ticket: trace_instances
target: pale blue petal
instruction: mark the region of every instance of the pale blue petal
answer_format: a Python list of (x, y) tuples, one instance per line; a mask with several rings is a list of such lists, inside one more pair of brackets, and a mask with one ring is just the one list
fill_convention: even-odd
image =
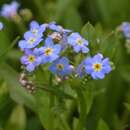
[(26, 64), (28, 64), (28, 61), (27, 56), (22, 56), (20, 60), (22, 64), (28, 65)]
[(84, 53), (88, 53), (89, 51), (90, 50), (86, 47), (82, 47), (82, 52)]
[(59, 61), (65, 65), (69, 66), (67, 65), (69, 65), (69, 61), (68, 58), (64, 57), (62, 57)]
[(49, 37), (47, 38), (46, 38), (45, 42), (45, 46), (53, 46), (54, 45), (53, 40)]
[(24, 33), (24, 36), (25, 40), (30, 40), (28, 39), (32, 38), (36, 36), (30, 31), (28, 31)]
[(93, 70), (92, 66), (88, 66), (90, 65), (86, 66), (85, 67), (85, 71), (87, 74), (91, 74), (94, 70)]
[(110, 73), (112, 69), (110, 65), (105, 65), (107, 66), (103, 66), (102, 70), (103, 72), (108, 74), (109, 73)]
[(97, 74), (96, 72), (92, 72), (91, 75), (93, 79), (98, 79)]
[(57, 45), (59, 44), (53, 46), (55, 47), (52, 49), (54, 49), (54, 53), (57, 54), (59, 54), (61, 50), (61, 45)]
[(74, 51), (78, 53), (81, 49), (79, 46), (74, 46), (73, 49), (74, 47)]
[(103, 79), (105, 77), (104, 73), (100, 72), (96, 72), (98, 73), (96, 74), (99, 79)]
[(99, 53), (93, 57), (93, 62), (100, 62), (98, 63), (102, 62), (103, 55), (100, 53)]
[(39, 27), (39, 26), (38, 22), (34, 21), (33, 20), (30, 24), (30, 28), (33, 29), (38, 29)]
[(26, 48), (27, 44), (28, 43), (24, 40), (20, 40), (18, 44), (18, 46), (22, 49)]
[(33, 64), (30, 64), (26, 66), (26, 70), (30, 72), (34, 71), (35, 67)]

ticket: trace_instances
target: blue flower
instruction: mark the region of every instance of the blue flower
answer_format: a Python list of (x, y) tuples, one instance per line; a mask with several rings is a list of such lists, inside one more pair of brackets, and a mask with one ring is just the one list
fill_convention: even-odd
[(2, 30), (4, 26), (2, 22), (0, 22), (0, 30)]
[(54, 31), (60, 32), (63, 33), (68, 33), (73, 32), (71, 30), (67, 29), (65, 29), (61, 26), (56, 24), (56, 22), (51, 22), (50, 24), (49, 22), (48, 28)]
[(105, 74), (108, 74), (112, 69), (110, 65), (110, 63), (109, 58), (105, 58), (104, 60), (102, 54), (98, 53), (100, 54), (98, 54), (91, 58), (92, 57), (87, 58), (85, 61), (85, 71), (86, 73), (91, 75), (93, 79), (103, 79), (105, 76)]
[(129, 39), (130, 37), (130, 23), (126, 22), (123, 22), (120, 28), (123, 33), (125, 37)]
[(36, 47), (43, 39), (34, 35), (34, 34), (30, 32), (26, 32), (24, 35), (25, 40), (20, 40), (19, 43), (19, 47), (22, 49), (26, 49), (27, 47), (27, 49)]
[(61, 76), (65, 76), (71, 73), (72, 71), (72, 70), (69, 64), (69, 60), (65, 57), (61, 57), (63, 58), (58, 59), (55, 61), (53, 63), (50, 67), (49, 70), (53, 73)]
[(19, 7), (19, 3), (18, 3), (15, 1), (14, 1), (10, 4), (4, 4), (1, 11), (1, 15), (4, 17), (8, 18), (12, 18), (17, 15), (17, 12)]
[(42, 37), (43, 35), (43, 33), (46, 29), (47, 25), (45, 24), (39, 25), (38, 22), (34, 21), (33, 20), (30, 24), (30, 28), (31, 34), (32, 32), (35, 36), (39, 37)]
[(34, 70), (41, 62), (41, 58), (36, 55), (34, 51), (28, 50), (26, 50), (25, 53), (25, 55), (21, 57), (21, 63), (26, 66), (26, 70), (30, 72), (34, 71)]
[(81, 37), (79, 33), (72, 33), (68, 38), (68, 44), (69, 44), (73, 47), (74, 51), (78, 53), (78, 52), (83, 51), (81, 52), (86, 53), (90, 50), (86, 47), (88, 46), (88, 41)]
[(45, 45), (43, 47), (37, 48), (36, 47), (35, 52), (37, 52), (37, 54), (41, 56), (42, 62), (43, 64), (49, 62), (51, 62), (57, 59), (59, 56), (61, 49), (61, 45), (57, 44), (55, 46), (52, 39), (48, 37), (45, 41)]

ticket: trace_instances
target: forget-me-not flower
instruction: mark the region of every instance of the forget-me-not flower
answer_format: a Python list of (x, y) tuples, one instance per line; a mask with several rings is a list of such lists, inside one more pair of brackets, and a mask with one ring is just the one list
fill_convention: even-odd
[(52, 39), (48, 37), (45, 41), (45, 45), (43, 47), (37, 48), (35, 50), (35, 52), (37, 52), (38, 56), (39, 54), (42, 60), (43, 65), (44, 63), (51, 62), (57, 59), (59, 56), (61, 49), (61, 45), (57, 44), (54, 44)]
[(68, 44), (69, 44), (73, 47), (74, 51), (78, 53), (79, 52), (81, 51), (83, 53), (87, 53), (89, 50), (87, 46), (88, 46), (88, 41), (81, 37), (82, 36), (78, 33), (72, 33), (68, 38)]
[(71, 73), (72, 71), (72, 70), (69, 64), (69, 60), (65, 57), (61, 57), (63, 58), (58, 59), (55, 61), (53, 63), (50, 67), (49, 69), (51, 72), (60, 76), (65, 76)]
[(20, 40), (19, 42), (19, 46), (21, 49), (32, 48), (36, 47), (43, 39), (40, 37), (34, 36), (36, 35), (30, 32), (26, 32), (24, 35), (25, 40)]
[(19, 6), (19, 5), (20, 4), (15, 1), (14, 1), (10, 4), (4, 4), (1, 10), (1, 16), (11, 19), (9, 18), (12, 18), (17, 15), (18, 10)]
[(85, 61), (85, 71), (86, 73), (91, 75), (93, 79), (103, 79), (105, 76), (105, 74), (108, 74), (112, 69), (110, 65), (110, 63), (109, 58), (105, 58), (104, 60), (102, 54), (98, 53), (100, 54), (98, 54), (91, 58), (92, 57), (87, 58)]
[(29, 31), (35, 35), (37, 37), (42, 37), (44, 32), (46, 29), (47, 25), (45, 24), (39, 25), (39, 23), (35, 21), (32, 21), (30, 24), (30, 30)]
[(41, 62), (41, 58), (34, 53), (36, 52), (29, 50), (25, 50), (25, 55), (21, 57), (21, 63), (26, 66), (26, 70), (30, 72), (34, 71), (34, 70)]

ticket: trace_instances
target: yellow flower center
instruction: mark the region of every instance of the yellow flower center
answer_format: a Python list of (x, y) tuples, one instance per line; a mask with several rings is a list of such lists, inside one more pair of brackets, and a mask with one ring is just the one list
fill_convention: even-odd
[(35, 56), (34, 55), (30, 55), (28, 58), (29, 62), (33, 63), (35, 60)]
[(57, 64), (57, 69), (59, 70), (63, 70), (64, 69), (64, 65), (62, 64)]
[(82, 39), (80, 38), (77, 39), (77, 44), (80, 45), (84, 44), (83, 43)]
[(51, 48), (47, 48), (45, 51), (45, 55), (49, 56), (50, 55), (53, 53), (53, 49)]
[(101, 71), (102, 67), (102, 65), (98, 63), (97, 63), (93, 65), (94, 70), (97, 72)]
[(28, 41), (29, 44), (33, 44), (34, 43), (36, 39), (34, 38), (30, 38)]

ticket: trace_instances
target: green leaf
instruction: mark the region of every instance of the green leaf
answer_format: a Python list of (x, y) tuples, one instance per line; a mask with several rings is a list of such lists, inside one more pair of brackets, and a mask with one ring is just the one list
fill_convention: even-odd
[[(37, 91), (37, 94), (36, 92), (35, 96), (37, 103), (37, 110), (36, 112), (38, 115), (44, 128), (46, 128), (48, 130), (54, 129), (54, 127), (56, 128), (60, 128), (62, 130), (66, 130), (64, 129), (70, 130), (68, 129), (69, 127), (64, 117), (65, 116), (64, 109), (63, 111), (61, 110), (63, 106), (61, 105), (63, 105), (61, 102), (60, 106), (55, 102), (55, 98), (56, 98), (55, 96), (60, 99), (60, 100), (64, 99), (64, 95), (63, 97), (56, 94), (56, 95), (54, 95), (52, 90), (52, 92), (48, 92), (43, 90), (44, 91)], [(53, 106), (50, 106), (50, 99), (49, 101), (50, 96), (53, 96), (54, 102)], [(52, 122), (54, 123), (50, 125), (50, 122)], [(60, 91), (59, 94), (62, 94)]]
[(98, 125), (98, 129), (96, 130), (109, 130), (108, 126), (107, 125), (104, 121), (105, 120), (100, 119)]
[[(70, 130), (68, 128), (68, 126), (65, 121), (63, 117), (62, 119), (62, 114), (64, 113), (60, 113), (60, 111), (57, 107), (57, 110), (54, 110), (56, 109), (56, 104), (53, 104), (53, 106), (50, 106), (50, 99), (49, 101), (50, 96), (54, 96), (53, 98), (55, 99), (55, 96), (43, 91), (38, 91), (35, 95), (35, 97), (37, 101), (37, 110), (36, 112), (39, 117), (40, 120), (42, 125), (46, 130), (50, 130), (54, 129), (54, 130), (56, 129), (65, 130), (66, 127), (68, 129), (66, 130)], [(61, 114), (57, 116), (57, 115), (56, 111), (57, 111)], [(51, 126), (50, 124), (51, 121)]]
[(16, 130), (25, 130), (26, 124), (26, 114), (24, 108), (22, 106), (18, 106), (15, 108), (14, 109), (10, 117), (6, 126), (5, 130), (11, 130), (9, 129)]
[(73, 126), (74, 130), (75, 130), (78, 124), (78, 120), (79, 119), (75, 118), (73, 120)]
[(38, 91), (35, 95), (35, 96), (37, 103), (37, 108), (36, 112), (39, 117), (39, 118), (41, 122), (41, 123), (46, 130), (50, 130), (50, 126), (51, 128), (50, 124), (50, 120), (54, 118), (53, 117), (51, 113), (51, 111), (49, 105), (49, 98), (48, 93), (47, 93), (43, 91)]
[(93, 88), (88, 87), (84, 92), (86, 100), (87, 108), (87, 115), (91, 109), (92, 103), (93, 103), (94, 95), (92, 89)]
[(95, 33), (95, 28), (88, 22), (89, 23), (85, 24), (81, 31), (82, 36), (88, 40), (91, 41), (93, 41)]
[(90, 52), (93, 56), (94, 54), (99, 52), (100, 45), (103, 39), (103, 32), (102, 28), (100, 24), (97, 24), (94, 28), (89, 22), (85, 25), (84, 26), (81, 31), (82, 36), (88, 40), (89, 42), (89, 47), (91, 51)]
[(9, 95), (9, 93), (7, 85), (3, 80), (3, 83), (0, 83), (0, 126), (3, 126), (7, 120), (11, 109), (13, 108), (14, 104)]
[(0, 66), (0, 77), (4, 79), (8, 85), (11, 98), (15, 101), (20, 104), (23, 104), (34, 110), (35, 110), (36, 106), (36, 103), (34, 97), (30, 94), (19, 84), (18, 80), (19, 80), (18, 78), (19, 76), (17, 72), (7, 64), (5, 63), (1, 63)]

